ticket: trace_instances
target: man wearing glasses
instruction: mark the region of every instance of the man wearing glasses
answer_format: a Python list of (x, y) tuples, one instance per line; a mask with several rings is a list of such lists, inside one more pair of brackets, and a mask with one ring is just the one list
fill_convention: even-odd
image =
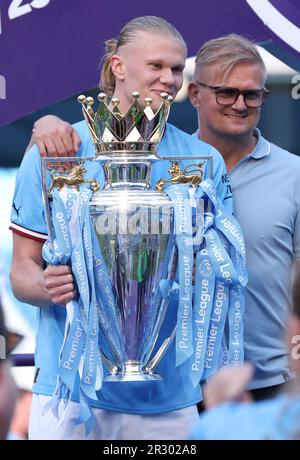
[(245, 38), (232, 34), (205, 43), (197, 54), (194, 81), (190, 83), (189, 90), (190, 99), (198, 114), (199, 129), (197, 133), (199, 138), (214, 146), (223, 155), (227, 168), (233, 193), (235, 214), (244, 231), (246, 242), (246, 251), (249, 282), (246, 291), (246, 310), (244, 320), (245, 359), (255, 364), (256, 372), (249, 387), (257, 400), (271, 397), (291, 378), (283, 337), (288, 315), (290, 299), (290, 283), (293, 264), (300, 259), (300, 158), (267, 141), (256, 127), (259, 121), (261, 108), (269, 93), (265, 88), (266, 68), (255, 46)]

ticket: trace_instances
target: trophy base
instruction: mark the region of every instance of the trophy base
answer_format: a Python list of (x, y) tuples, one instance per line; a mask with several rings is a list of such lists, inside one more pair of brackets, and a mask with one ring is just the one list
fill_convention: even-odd
[(144, 369), (138, 361), (127, 361), (121, 364), (121, 369), (115, 373), (104, 377), (104, 381), (115, 382), (149, 381), (162, 380), (162, 379), (157, 373), (153, 373)]

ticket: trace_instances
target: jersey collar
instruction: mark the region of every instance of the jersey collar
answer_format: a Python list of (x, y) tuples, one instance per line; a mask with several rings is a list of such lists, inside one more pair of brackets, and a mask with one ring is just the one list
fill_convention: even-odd
[(248, 158), (260, 159), (269, 155), (270, 155), (270, 144), (261, 134), (260, 130), (257, 128), (255, 128), (254, 133), (254, 135), (257, 139), (257, 143), (254, 149), (248, 156)]

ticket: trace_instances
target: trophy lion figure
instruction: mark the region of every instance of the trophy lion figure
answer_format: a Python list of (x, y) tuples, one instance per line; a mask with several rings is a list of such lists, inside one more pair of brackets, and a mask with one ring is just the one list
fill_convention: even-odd
[(71, 169), (70, 173), (64, 176), (60, 175), (55, 176), (53, 172), (50, 174), (52, 181), (48, 192), (51, 192), (55, 187), (59, 191), (65, 186), (72, 187), (79, 191), (79, 186), (85, 183), (90, 183), (90, 187), (93, 192), (99, 191), (99, 183), (94, 179), (84, 179), (84, 175), (87, 171), (82, 163), (76, 165)]
[[(172, 164), (168, 171), (172, 177), (169, 179), (161, 179), (157, 182), (155, 187), (157, 191), (162, 192), (164, 188), (166, 183), (181, 184), (190, 184), (196, 188), (202, 180), (203, 175), (203, 171), (202, 167), (205, 162), (197, 164), (191, 164), (187, 166), (182, 170), (179, 165), (179, 161), (172, 161)], [(194, 167), (194, 169), (190, 170), (191, 167)]]

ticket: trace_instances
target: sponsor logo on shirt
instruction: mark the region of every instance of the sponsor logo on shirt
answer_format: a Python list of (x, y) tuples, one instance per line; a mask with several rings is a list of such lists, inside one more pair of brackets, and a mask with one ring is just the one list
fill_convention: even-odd
[(231, 198), (232, 196), (232, 190), (230, 181), (229, 177), (227, 173), (223, 174), (221, 179), (223, 184), (225, 184), (226, 188), (226, 197), (225, 199)]
[(17, 207), (15, 203), (16, 202), (13, 202), (12, 207), (13, 211), (19, 219), (20, 215), (20, 211), (22, 207), (22, 206)]

